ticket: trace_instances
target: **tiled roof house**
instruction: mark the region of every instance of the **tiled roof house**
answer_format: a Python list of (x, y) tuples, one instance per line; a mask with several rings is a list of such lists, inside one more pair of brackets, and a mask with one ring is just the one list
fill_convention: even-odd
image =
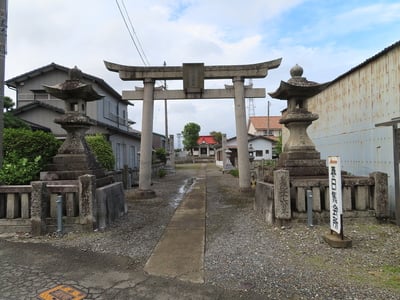
[(260, 136), (270, 136), (279, 137), (282, 133), (282, 124), (278, 123), (282, 116), (251, 116), (249, 117), (248, 126), (248, 133), (253, 135)]

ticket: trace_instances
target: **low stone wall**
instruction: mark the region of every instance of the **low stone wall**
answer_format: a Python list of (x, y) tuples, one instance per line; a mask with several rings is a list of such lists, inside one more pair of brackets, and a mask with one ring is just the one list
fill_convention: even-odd
[[(79, 176), (79, 180), (61, 181), (37, 181), (25, 186), (0, 186), (0, 233), (9, 232), (30, 232), (34, 235), (41, 235), (50, 232), (57, 232), (57, 205), (56, 201), (59, 196), (62, 196), (63, 202), (62, 206), (63, 216), (63, 229), (65, 232), (72, 231), (89, 231), (99, 228), (99, 224), (102, 224), (101, 230), (112, 221), (126, 212), (125, 202), (123, 188), (121, 182), (115, 183), (96, 189), (96, 178), (92, 175)], [(100, 216), (105, 216), (106, 221)], [(101, 205), (98, 205), (99, 200)]]
[[(254, 208), (268, 224), (272, 224), (276, 222), (284, 222), (296, 220), (307, 220), (307, 191), (312, 197), (312, 201), (313, 223), (325, 222), (329, 221), (330, 214), (329, 213), (330, 206), (329, 187), (328, 178), (314, 178), (310, 177), (298, 178), (290, 178), (288, 171), (282, 170), (274, 171), (274, 183), (257, 182), (255, 197)], [(342, 192), (343, 214), (344, 218), (374, 217), (379, 218), (387, 218), (389, 214), (388, 209), (388, 187), (387, 174), (379, 172), (371, 173), (369, 177), (364, 177), (344, 176), (342, 179)]]
[(100, 230), (104, 229), (114, 221), (126, 213), (127, 213), (127, 206), (125, 202), (124, 191), (122, 182), (117, 182), (97, 189), (96, 188), (97, 209), (97, 223)]
[[(129, 189), (133, 187), (138, 185), (139, 177), (139, 170), (137, 169), (128, 168), (126, 165), (122, 170), (112, 171), (108, 172), (107, 174), (108, 176), (112, 176), (114, 182), (122, 182), (123, 184), (123, 188), (125, 189)], [(151, 174), (153, 178), (155, 178), (159, 176), (159, 170), (165, 168), (165, 164), (163, 163), (155, 163), (153, 164), (152, 165), (152, 170)]]
[(29, 232), (31, 228), (31, 220), (30, 207), (31, 201), (30, 196), (33, 188), (29, 185), (20, 185), (18, 186), (0, 186), (0, 232)]

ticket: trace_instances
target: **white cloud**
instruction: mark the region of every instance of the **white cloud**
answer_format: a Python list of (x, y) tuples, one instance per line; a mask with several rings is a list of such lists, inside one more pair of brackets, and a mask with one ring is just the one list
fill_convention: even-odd
[[(330, 2), (293, 0), (283, 1), (255, 0), (245, 2), (240, 0), (192, 0), (172, 1), (168, 0), (136, 1), (124, 0), (127, 10), (147, 57), (152, 65), (179, 65), (190, 62), (203, 62), (208, 65), (257, 63), (282, 57), (283, 61), (278, 69), (270, 70), (266, 79), (253, 79), (254, 87), (265, 87), (268, 92), (274, 91), (279, 85), (280, 80), (289, 80), (289, 70), (296, 62), (304, 67), (304, 75), (310, 80), (321, 82), (329, 81), (388, 46), (377, 41), (373, 48), (358, 47), (358, 43), (369, 39), (375, 28), (385, 25), (399, 30), (400, 4), (386, 0), (376, 4), (372, 1), (356, 2), (344, 1), (334, 5)], [(8, 53), (6, 59), (6, 79), (53, 62), (70, 67), (76, 65), (85, 72), (102, 78), (118, 91), (133, 89), (141, 82), (122, 82), (117, 74), (106, 70), (103, 60), (129, 65), (143, 65), (130, 39), (115, 2), (103, 0), (14, 0), (9, 2), (8, 39)], [(213, 130), (225, 132), (230, 136), (235, 136), (233, 100), (194, 100), (190, 101), (169, 101), (169, 132), (175, 134), (181, 131), (186, 123), (195, 122), (202, 126), (202, 133), (207, 134)], [(256, 114), (266, 115), (268, 99), (272, 103), (271, 114), (279, 114), (286, 102), (268, 98), (254, 99)], [(155, 107), (154, 131), (164, 133), (164, 112), (163, 101), (157, 101)], [(133, 128), (141, 130), (141, 103), (136, 101), (134, 107), (129, 110), (131, 119), (138, 123)], [(231, 80), (206, 82), (207, 88), (221, 88)], [(386, 40), (398, 39), (398, 30), (386, 30)], [(168, 83), (169, 89), (179, 89), (183, 84), (179, 81), (172, 81)], [(358, 33), (350, 41), (341, 39), (354, 32)], [(303, 16), (304, 11), (312, 11), (312, 18)]]

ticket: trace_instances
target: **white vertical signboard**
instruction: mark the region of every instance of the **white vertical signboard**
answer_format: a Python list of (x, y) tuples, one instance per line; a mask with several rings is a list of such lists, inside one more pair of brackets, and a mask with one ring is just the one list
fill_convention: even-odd
[(336, 156), (328, 156), (329, 180), (329, 184), (330, 206), (330, 229), (340, 234), (342, 229), (341, 216), (343, 212), (342, 207), (342, 189), (340, 157)]

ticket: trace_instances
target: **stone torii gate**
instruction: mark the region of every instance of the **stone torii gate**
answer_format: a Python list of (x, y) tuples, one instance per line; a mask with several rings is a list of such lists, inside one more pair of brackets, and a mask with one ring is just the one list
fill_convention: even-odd
[[(201, 99), (213, 99), (234, 98), (237, 142), (238, 148), (239, 186), (240, 190), (245, 191), (250, 189), (250, 164), (248, 154), (248, 139), (246, 117), (245, 98), (265, 98), (265, 88), (254, 88), (244, 85), (245, 78), (263, 78), (267, 76), (268, 70), (279, 67), (282, 58), (274, 60), (255, 64), (239, 65), (206, 66), (202, 63), (185, 63), (181, 66), (157, 66), (153, 67), (127, 66), (104, 61), (105, 65), (109, 71), (118, 72), (121, 79), (125, 81), (143, 81), (145, 88), (136, 88), (136, 90), (122, 91), (122, 100), (143, 100), (141, 146), (140, 150), (139, 191), (145, 194), (152, 195), (151, 186), (152, 138), (153, 124), (154, 100)], [(167, 90), (154, 88), (155, 80), (183, 80), (184, 90)], [(232, 79), (234, 85), (225, 85), (225, 89), (204, 89), (204, 83), (205, 79)]]

